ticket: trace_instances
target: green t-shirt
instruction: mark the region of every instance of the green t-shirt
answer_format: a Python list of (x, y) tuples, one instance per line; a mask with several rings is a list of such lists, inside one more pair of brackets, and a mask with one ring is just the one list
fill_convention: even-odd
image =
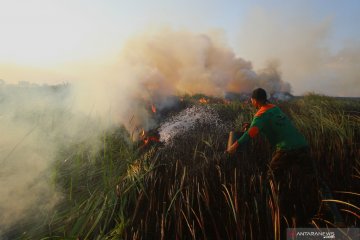
[(255, 115), (250, 127), (249, 130), (244, 133), (241, 138), (237, 139), (239, 144), (243, 144), (260, 133), (260, 134), (265, 136), (269, 141), (271, 145), (277, 149), (285, 150), (289, 150), (298, 149), (303, 147), (308, 146), (308, 144), (303, 135), (298, 131), (290, 120), (280, 109), (280, 108), (272, 104), (263, 105)]

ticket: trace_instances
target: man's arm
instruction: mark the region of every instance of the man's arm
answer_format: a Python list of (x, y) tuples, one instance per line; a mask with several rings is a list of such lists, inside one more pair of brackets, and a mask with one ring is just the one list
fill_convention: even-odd
[(259, 134), (260, 130), (261, 128), (262, 130), (263, 122), (262, 117), (255, 117), (252, 122), (249, 129), (237, 140), (238, 144), (243, 144), (247, 143), (250, 139), (254, 138)]
[(251, 139), (257, 136), (262, 128), (263, 126), (263, 121), (262, 117), (255, 117), (252, 122), (249, 129), (228, 149), (227, 150), (228, 153), (233, 154), (239, 146), (240, 145), (245, 144)]

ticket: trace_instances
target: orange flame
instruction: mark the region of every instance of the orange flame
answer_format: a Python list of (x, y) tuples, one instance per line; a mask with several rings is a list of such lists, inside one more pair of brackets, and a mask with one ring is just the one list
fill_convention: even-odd
[(143, 129), (140, 134), (140, 138), (143, 139), (145, 136), (145, 130)]
[(158, 137), (154, 136), (148, 136), (144, 129), (140, 132), (140, 138), (143, 143), (142, 147), (143, 146), (145, 146), (151, 143), (152, 142), (160, 142), (160, 139)]
[(154, 104), (152, 104), (151, 107), (152, 112), (155, 113), (156, 113), (157, 110)]
[(208, 103), (208, 100), (204, 98), (200, 98), (202, 99), (199, 99), (199, 102), (204, 104)]

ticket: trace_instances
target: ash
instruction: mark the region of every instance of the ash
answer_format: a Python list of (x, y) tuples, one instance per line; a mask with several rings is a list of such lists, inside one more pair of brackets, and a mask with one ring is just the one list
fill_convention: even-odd
[(158, 130), (160, 136), (160, 140), (166, 144), (170, 144), (173, 139), (183, 136), (188, 135), (190, 131), (192, 132), (196, 129), (195, 133), (200, 128), (207, 131), (222, 130), (226, 129), (226, 127), (221, 120), (216, 112), (210, 106), (206, 105), (206, 106), (195, 105), (185, 109), (172, 117), (169, 118), (162, 123)]

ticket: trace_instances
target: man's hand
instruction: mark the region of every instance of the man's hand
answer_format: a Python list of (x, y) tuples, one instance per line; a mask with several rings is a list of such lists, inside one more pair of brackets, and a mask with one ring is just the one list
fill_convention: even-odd
[(242, 125), (242, 129), (244, 132), (248, 130), (251, 124), (247, 122), (244, 122)]
[(239, 145), (237, 141), (235, 141), (235, 143), (230, 146), (226, 151), (226, 152), (230, 154), (234, 154)]

